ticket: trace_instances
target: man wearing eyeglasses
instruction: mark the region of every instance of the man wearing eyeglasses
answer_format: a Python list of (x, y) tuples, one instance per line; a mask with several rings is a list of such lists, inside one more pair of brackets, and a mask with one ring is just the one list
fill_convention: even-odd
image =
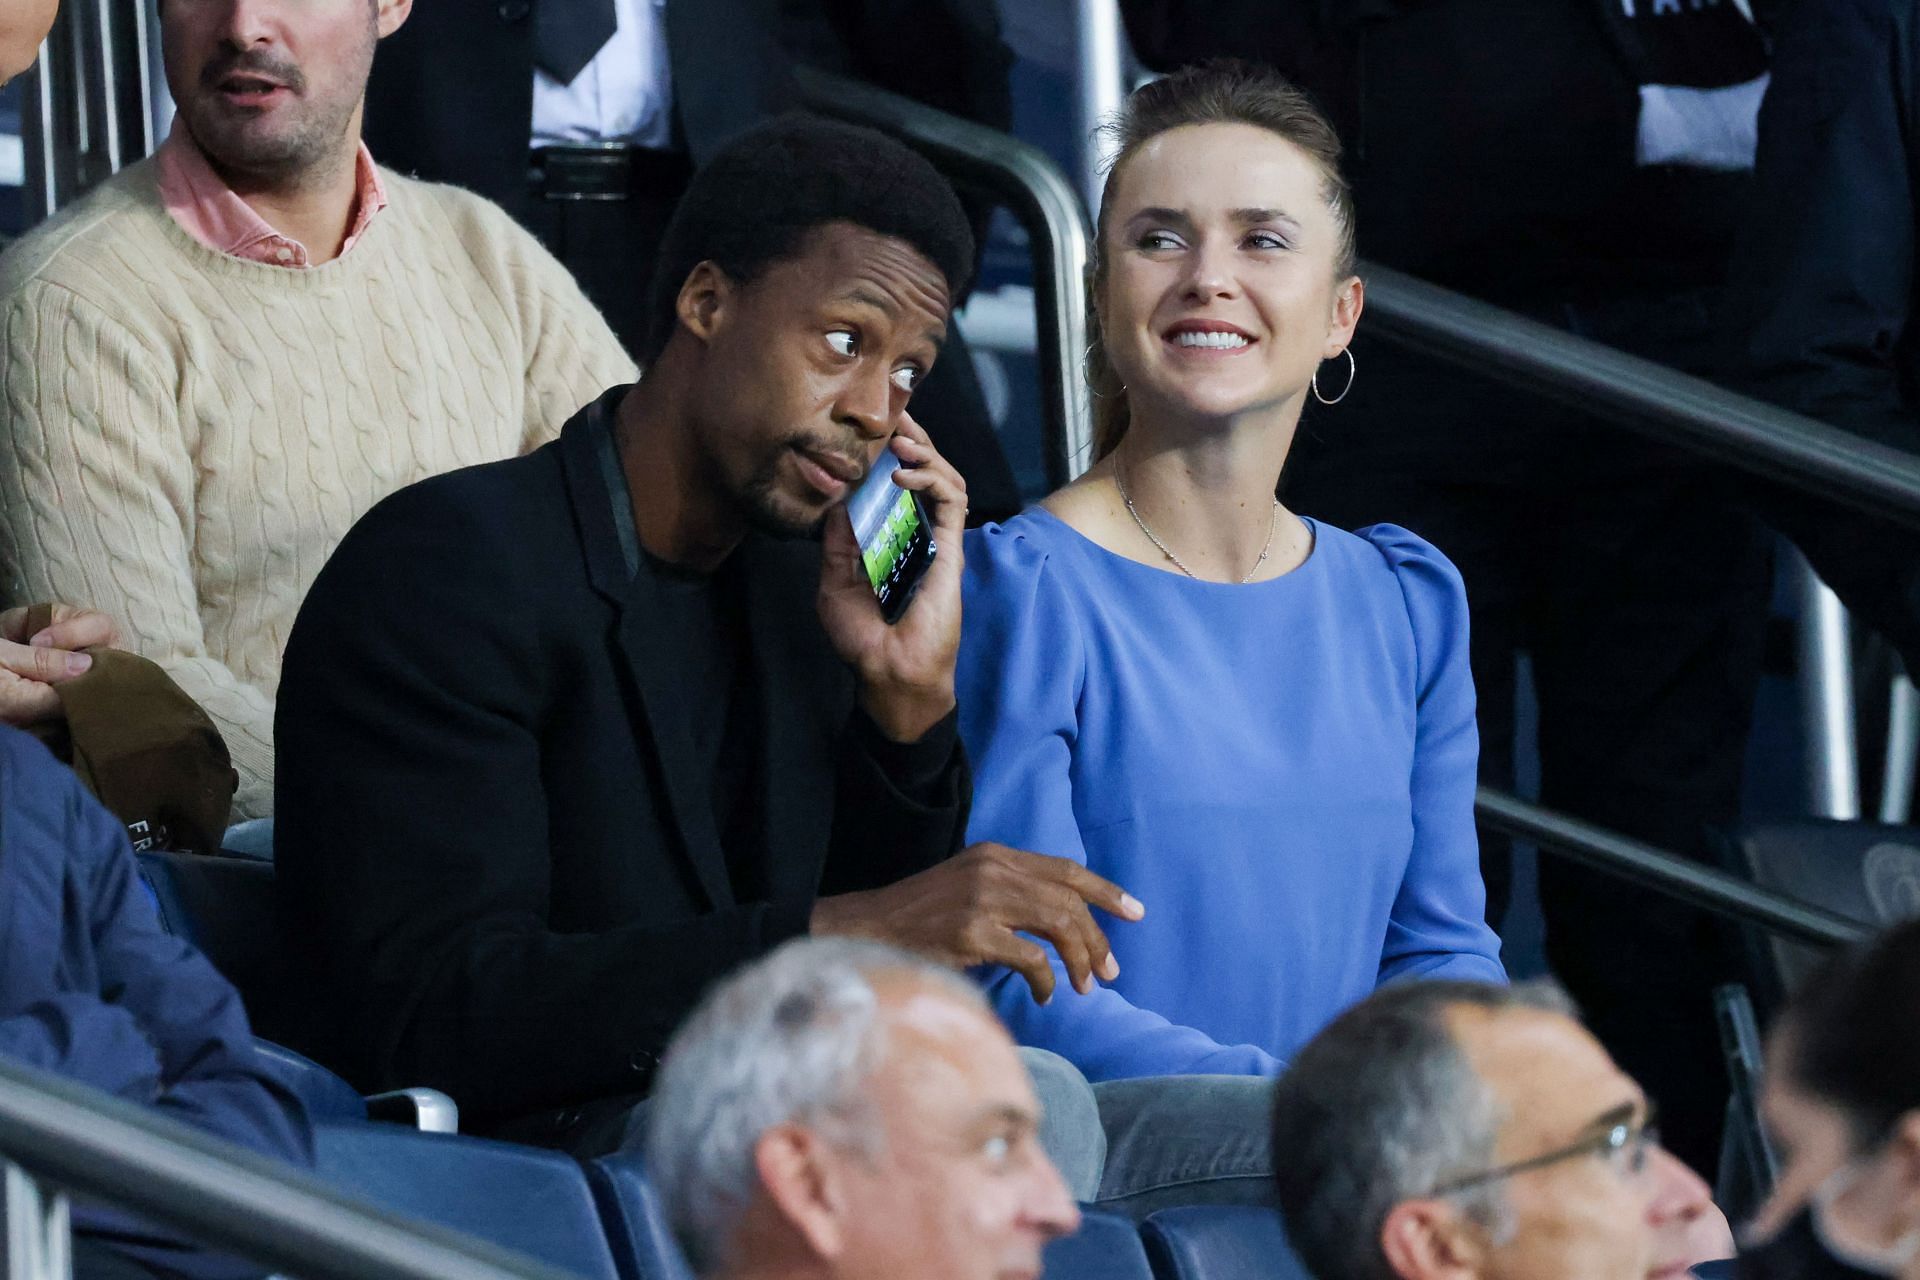
[(1545, 982), (1507, 986), (1431, 981), (1387, 988), (1342, 1015), (1305, 1048), (1278, 1082), (1274, 1124), (1279, 1198), (1293, 1244), (1318, 1280), (1643, 1280), (1676, 1280), (1698, 1263), (1732, 1256), (1731, 1232), (1701, 1179), (1659, 1145), (1653, 1104), (1581, 1025), (1562, 991)]

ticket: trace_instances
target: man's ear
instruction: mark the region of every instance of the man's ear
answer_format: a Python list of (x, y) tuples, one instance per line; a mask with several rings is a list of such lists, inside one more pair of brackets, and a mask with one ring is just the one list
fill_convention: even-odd
[(1894, 1125), (1887, 1147), (1887, 1157), (1894, 1163), (1898, 1178), (1901, 1210), (1908, 1230), (1920, 1229), (1920, 1108), (1904, 1113)]
[(709, 260), (697, 264), (686, 278), (676, 299), (675, 309), (679, 323), (702, 343), (709, 341), (725, 320), (728, 306), (737, 293), (737, 285), (718, 265)]
[(1335, 288), (1328, 335), (1323, 348), (1323, 359), (1330, 359), (1342, 353), (1350, 344), (1364, 307), (1364, 283), (1356, 274), (1337, 284)]
[(413, 0), (377, 0), (377, 34), (382, 39), (391, 35), (401, 27), (410, 15), (413, 5)]
[(790, 1123), (773, 1127), (762, 1134), (754, 1150), (755, 1165), (765, 1192), (780, 1216), (818, 1258), (828, 1261), (839, 1256), (846, 1245), (846, 1197), (838, 1176), (836, 1153), (816, 1134), (799, 1125)]
[(1403, 1280), (1469, 1280), (1480, 1275), (1486, 1262), (1483, 1232), (1452, 1207), (1440, 1199), (1405, 1200), (1391, 1208), (1381, 1228), (1380, 1247), (1390, 1268)]

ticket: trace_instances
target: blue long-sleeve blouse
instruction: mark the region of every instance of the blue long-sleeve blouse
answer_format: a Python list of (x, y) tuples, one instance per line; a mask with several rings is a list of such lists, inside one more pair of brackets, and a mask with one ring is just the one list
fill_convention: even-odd
[(975, 770), (969, 837), (1079, 860), (1146, 904), (1143, 922), (1105, 921), (1121, 970), (1118, 979), (1083, 997), (1062, 980), (1048, 1006), (1038, 1006), (1017, 972), (982, 970), (992, 1000), (1021, 1043), (1059, 1052), (1096, 1080), (1179, 1073), (1270, 1074), (1338, 1012), (1388, 980), (1418, 975), (1505, 981), (1496, 935), (1486, 926), (1473, 809), (1477, 748), (1465, 594), (1458, 572), (1436, 549), (1402, 528), (1383, 524), (1351, 534), (1308, 520), (1313, 550), (1298, 569), (1248, 586), (1191, 580), (1108, 552), (1039, 507), (968, 535), (959, 689), (962, 734)]

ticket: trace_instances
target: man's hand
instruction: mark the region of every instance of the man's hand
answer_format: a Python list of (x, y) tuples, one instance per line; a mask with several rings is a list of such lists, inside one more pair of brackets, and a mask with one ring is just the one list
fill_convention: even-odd
[(960, 633), (962, 548), (967, 507), (965, 482), (933, 447), (924, 430), (903, 414), (903, 424), (888, 445), (903, 463), (894, 475), (899, 487), (919, 492), (932, 524), (937, 553), (910, 605), (896, 625), (887, 624), (875, 599), (845, 507), (830, 514), (824, 536), (822, 580), (818, 600), (819, 617), (836, 650), (857, 674), (861, 707), (889, 739), (904, 743), (917, 741), (955, 707), (954, 671)]
[(1046, 1004), (1054, 992), (1055, 977), (1043, 948), (1018, 933), (1032, 933), (1050, 941), (1065, 964), (1072, 986), (1083, 995), (1092, 989), (1095, 977), (1111, 980), (1120, 972), (1108, 941), (1089, 910), (1089, 904), (1131, 922), (1143, 918), (1145, 908), (1123, 890), (1071, 860), (1019, 851), (993, 843), (976, 844), (944, 863), (882, 889), (819, 899), (810, 920), (813, 934), (861, 937), (897, 945), (960, 969), (982, 964), (1005, 965), (1023, 974), (1039, 1004)]
[(92, 658), (80, 650), (96, 647), (112, 647), (118, 643), (118, 630), (108, 614), (61, 604), (52, 605), (52, 624), (27, 634), (28, 607), (20, 607), (0, 612), (0, 722), (19, 726), (59, 717), (60, 704), (53, 686), (84, 673), (92, 666)]

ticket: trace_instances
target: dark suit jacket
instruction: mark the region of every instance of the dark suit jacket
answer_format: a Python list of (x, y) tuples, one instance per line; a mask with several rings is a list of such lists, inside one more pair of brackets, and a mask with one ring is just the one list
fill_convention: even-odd
[(854, 707), (854, 682), (817, 622), (818, 545), (751, 535), (739, 549), (749, 618), (748, 655), (761, 706), (758, 814), (772, 887), (767, 901), (737, 902), (700, 778), (693, 776), (674, 638), (651, 624), (652, 573), (632, 570), (616, 503), (629, 501), (605, 433), (622, 387), (574, 417), (558, 441), (526, 456), (432, 478), (385, 499), (354, 527), (313, 586), (288, 644), (277, 708), (277, 856), (282, 900), (296, 944), (314, 960), (334, 1017), (313, 1044), (367, 1088), (423, 1083), (445, 1089), (482, 1122), (643, 1091), (672, 1030), (715, 978), (806, 929), (815, 896), (880, 886), (937, 863), (958, 848), (966, 820), (967, 772), (950, 722), (913, 748), (888, 745)]
[[(998, 129), (1010, 127), (1009, 52), (1001, 41), (991, 0), (668, 0), (664, 10), (677, 141), (699, 164), (736, 134), (796, 103), (790, 68), (797, 62), (857, 77)], [(405, 26), (381, 44), (369, 86), (364, 133), (374, 154), (389, 167), (464, 186), (494, 200), (525, 222), (534, 70), (532, 0), (434, 0), (417, 6)]]

